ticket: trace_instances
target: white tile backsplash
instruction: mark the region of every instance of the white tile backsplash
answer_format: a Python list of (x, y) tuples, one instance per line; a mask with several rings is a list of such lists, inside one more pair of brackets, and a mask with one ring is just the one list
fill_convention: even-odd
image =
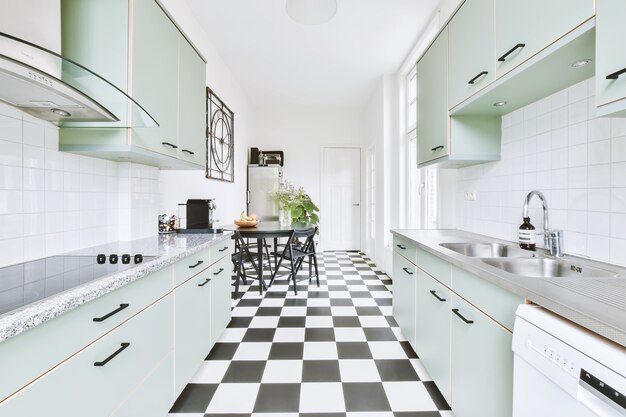
[[(536, 102), (502, 117), (502, 148), (501, 161), (458, 169), (457, 188), (457, 228), (515, 241), (521, 221), (522, 202), (526, 194), (533, 189), (540, 189), (546, 196), (550, 207), (551, 227), (564, 230), (565, 252), (626, 265), (626, 150), (626, 118), (594, 118), (594, 79), (592, 78)], [(543, 229), (541, 209), (537, 199), (531, 203), (531, 221), (537, 229)], [(478, 197), (477, 201), (465, 201), (464, 192), (476, 190)]]
[(12, 107), (0, 103), (0, 222), (3, 226), (0, 230), (0, 267), (11, 264), (113, 241), (135, 239), (157, 234), (157, 215), (158, 169), (138, 164), (120, 163), (66, 153), (58, 152), (58, 128), (24, 114)]

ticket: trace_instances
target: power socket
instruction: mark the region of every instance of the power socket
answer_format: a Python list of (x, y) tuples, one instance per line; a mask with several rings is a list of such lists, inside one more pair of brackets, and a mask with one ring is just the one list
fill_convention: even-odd
[(471, 190), (473, 191), (465, 191), (465, 200), (468, 201), (476, 201), (477, 199), (477, 194), (476, 190)]

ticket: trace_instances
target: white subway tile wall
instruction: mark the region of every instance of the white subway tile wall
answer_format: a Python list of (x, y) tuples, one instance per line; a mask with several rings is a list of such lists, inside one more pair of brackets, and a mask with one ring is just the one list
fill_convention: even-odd
[[(595, 118), (595, 80), (591, 78), (502, 117), (502, 154), (501, 161), (459, 169), (457, 184), (457, 227), (464, 230), (515, 241), (522, 221), (522, 206), (525, 195), (533, 189), (538, 189), (546, 195), (550, 210), (550, 228), (564, 230), (566, 252), (626, 266), (626, 118)], [(531, 206), (531, 223), (540, 231), (544, 227), (539, 203), (536, 199)], [(465, 201), (465, 191), (477, 191), (477, 201)], [(542, 237), (538, 235), (538, 242), (542, 243)]]
[(155, 235), (157, 231), (158, 201), (158, 169), (138, 164), (120, 163), (71, 154), (58, 151), (58, 129), (52, 125), (33, 118), (10, 106), (0, 103), (0, 267), (16, 263), (118, 240), (129, 240)]

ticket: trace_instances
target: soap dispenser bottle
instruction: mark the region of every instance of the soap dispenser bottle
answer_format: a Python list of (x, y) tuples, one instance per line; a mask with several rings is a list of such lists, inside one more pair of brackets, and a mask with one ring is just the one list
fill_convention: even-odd
[(523, 224), (519, 228), (519, 244), (520, 248), (527, 250), (536, 251), (535, 228), (530, 222), (530, 217), (523, 217)]

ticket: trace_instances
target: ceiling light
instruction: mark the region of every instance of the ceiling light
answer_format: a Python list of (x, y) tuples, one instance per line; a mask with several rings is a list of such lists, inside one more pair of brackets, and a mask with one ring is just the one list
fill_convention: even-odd
[(72, 114), (64, 110), (56, 108), (52, 108), (51, 111), (56, 114), (63, 117), (68, 117)]
[(572, 63), (570, 66), (573, 68), (579, 68), (584, 66), (592, 62), (592, 59), (582, 59)]
[(500, 102), (496, 102), (492, 105), (496, 107), (501, 107), (507, 104), (507, 102), (505, 101), (498, 101)]
[(337, 11), (337, 0), (286, 0), (286, 10), (288, 15), (296, 22), (306, 25), (318, 25), (326, 23), (334, 17)]

